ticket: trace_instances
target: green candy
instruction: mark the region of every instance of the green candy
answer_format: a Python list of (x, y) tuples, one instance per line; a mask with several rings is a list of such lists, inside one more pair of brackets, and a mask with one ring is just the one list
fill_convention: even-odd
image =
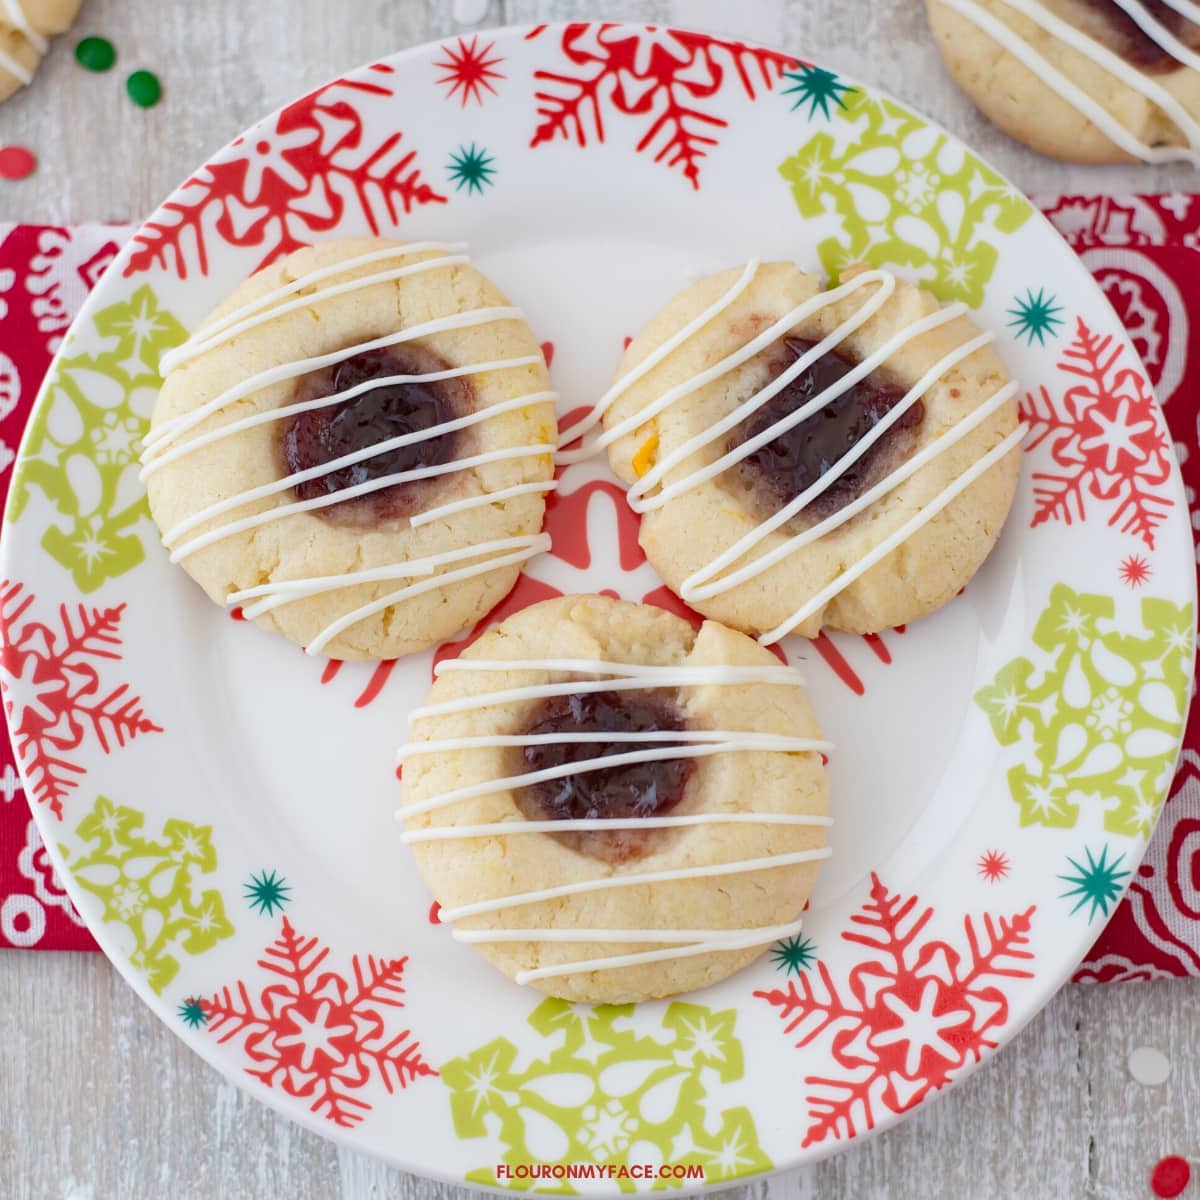
[(88, 70), (96, 72), (108, 71), (116, 62), (116, 52), (113, 44), (103, 37), (91, 36), (80, 40), (75, 49), (75, 56), (79, 64)]
[(131, 74), (126, 81), (126, 90), (131, 100), (140, 107), (147, 108), (154, 106), (161, 97), (162, 89), (159, 80), (151, 71), (139, 70)]

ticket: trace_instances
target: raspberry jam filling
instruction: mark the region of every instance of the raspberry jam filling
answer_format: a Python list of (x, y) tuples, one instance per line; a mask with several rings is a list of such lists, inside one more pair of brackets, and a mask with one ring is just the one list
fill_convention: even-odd
[[(1151, 37), (1125, 12), (1112, 0), (1084, 0), (1090, 10), (1103, 19), (1103, 27), (1098, 33), (1104, 43), (1139, 71), (1154, 74), (1163, 74), (1179, 68), (1183, 65), (1167, 50)], [(1161, 0), (1139, 0), (1147, 13), (1170, 33), (1192, 49), (1200, 43), (1200, 28)]]
[[(461, 379), (398, 382), (370, 388), (346, 400), (299, 414), (282, 422), (281, 451), (284, 469), (290, 474), (310, 469), (399, 436), (425, 431), (467, 411), (467, 388)], [(300, 501), (321, 497), (392, 474), (445, 463), (456, 457), (458, 435), (451, 433), (412, 442), (315, 477), (294, 486), (293, 492)], [(412, 344), (360, 354), (304, 377), (294, 399), (302, 401), (341, 392), (386, 376), (428, 374), (447, 369), (448, 363), (429, 351)], [(410, 515), (426, 506), (423, 502), (435, 480), (411, 480), (314, 510), (320, 516), (339, 523), (366, 524)]]
[[(774, 514), (832, 469), (902, 398), (905, 392), (877, 373), (871, 373), (803, 421), (742, 459), (726, 476), (728, 488), (751, 496), (764, 517)], [(820, 518), (838, 510), (880, 479), (894, 462), (907, 456), (925, 409), (917, 400), (874, 445), (836, 478), (805, 510), (805, 514)], [(798, 409), (844, 377), (856, 364), (831, 351), (824, 355), (730, 432), (726, 450), (733, 450)], [(790, 364), (812, 348), (813, 342), (788, 337), (781, 344)]]
[[(530, 772), (591, 759), (662, 747), (667, 742), (621, 741), (621, 733), (684, 730), (685, 720), (674, 701), (651, 691), (592, 693), (549, 698), (539, 703), (523, 734), (611, 733), (612, 741), (586, 741), (528, 745), (515, 752), (520, 760), (516, 773)], [(517, 802), (529, 820), (608, 819), (664, 816), (679, 804), (694, 766), (694, 759), (668, 759), (610, 767), (544, 781), (518, 790)], [(573, 849), (610, 861), (622, 861), (644, 851), (655, 830), (633, 830), (570, 832), (556, 836)]]

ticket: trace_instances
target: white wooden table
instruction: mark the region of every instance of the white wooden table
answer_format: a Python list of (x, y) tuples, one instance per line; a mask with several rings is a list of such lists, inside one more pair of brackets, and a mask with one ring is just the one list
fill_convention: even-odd
[[(476, 1193), (407, 1176), (291, 1125), (222, 1080), (151, 1015), (100, 955), (0, 952), (0, 1199), (23, 1200), (384, 1200), (393, 1197), (465, 1200)], [(41, 169), (25, 182), (0, 184), (0, 219), (55, 222), (139, 217), (206, 156), (252, 120), (330, 76), (390, 51), (466, 28), (456, 16), (478, 6), (446, 0), (86, 0), (75, 32), (55, 45), (34, 86), (0, 108), (0, 142), (24, 142), (39, 153)], [(747, 1199), (1053, 1197), (1135, 1200), (1149, 1196), (1148, 1169), (1166, 1152), (1200, 1155), (1200, 982), (1156, 983), (1099, 988), (1068, 987), (989, 1067), (894, 1131), (819, 1165), (736, 1190)], [(1192, 173), (1178, 168), (1080, 169), (1041, 160), (992, 130), (951, 85), (928, 38), (920, 0), (615, 0), (603, 8), (586, 0), (490, 0), (482, 24), (520, 23), (599, 15), (688, 24), (759, 38), (877, 83), (958, 132), (1029, 192), (1197, 189)], [(1125, 1071), (1126, 1053), (1140, 1044), (1158, 1045), (1173, 1059), (1173, 1075), (1160, 1089), (1143, 1089)], [(119, 48), (118, 70), (98, 81), (71, 61), (75, 38), (101, 32)], [(137, 65), (157, 71), (167, 89), (162, 105), (147, 113), (135, 108), (120, 93), (122, 75)]]

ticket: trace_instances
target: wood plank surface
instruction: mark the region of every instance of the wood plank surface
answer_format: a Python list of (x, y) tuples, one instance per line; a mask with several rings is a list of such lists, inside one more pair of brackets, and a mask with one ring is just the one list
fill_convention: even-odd
[[(1029, 192), (1195, 189), (1194, 175), (1183, 167), (1085, 169), (1048, 162), (1007, 140), (979, 117), (946, 77), (929, 39), (920, 0), (618, 0), (603, 7), (580, 0), (491, 0), (490, 5), (423, 0), (199, 0), (86, 0), (74, 33), (56, 42), (34, 86), (0, 107), (0, 142), (29, 144), (42, 160), (37, 173), (0, 191), (0, 218), (51, 223), (141, 216), (200, 161), (254, 119), (325, 79), (389, 51), (470, 28), (455, 17), (483, 8), (485, 25), (599, 15), (687, 24), (763, 39), (876, 83), (955, 130)], [(407, 1176), (293, 1126), (225, 1082), (159, 1023), (100, 956), (0, 951), (0, 1199), (9, 1200), (464, 1200), (479, 1194)], [(976, 1197), (1138, 1199), (1149, 1196), (1148, 1171), (1161, 1154), (1200, 1152), (1200, 983), (1161, 983), (1066, 989), (992, 1064), (897, 1129), (831, 1160), (726, 1193), (746, 1200), (969, 1200)], [(1127, 1075), (1125, 1055), (1141, 1043), (1167, 1050), (1175, 1069), (1164, 1087), (1144, 1089)], [(75, 38), (94, 31), (110, 38), (120, 50), (119, 69), (98, 79), (71, 61)], [(166, 95), (156, 110), (138, 111), (121, 93), (123, 73), (140, 65), (160, 74)]]

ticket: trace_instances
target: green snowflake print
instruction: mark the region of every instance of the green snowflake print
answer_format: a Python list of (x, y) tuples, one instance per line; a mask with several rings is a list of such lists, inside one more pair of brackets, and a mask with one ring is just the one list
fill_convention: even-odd
[(264, 870), (257, 874), (252, 874), (244, 886), (244, 897), (252, 909), (261, 915), (272, 916), (282, 911), (291, 898), (290, 889), (285, 878), (273, 870), (269, 871)]
[(208, 1018), (200, 1001), (190, 996), (177, 1007), (177, 1015), (184, 1024), (193, 1029), (205, 1026)]
[(1034, 627), (1035, 658), (1016, 658), (1001, 669), (991, 684), (976, 692), (975, 702), (987, 713), (995, 736), (1003, 746), (1012, 747), (1017, 761), (1006, 773), (1011, 796), (1019, 806), (1021, 824), (1074, 828), (1083, 803), (1101, 806), (1106, 831), (1133, 837), (1148, 836), (1167, 790), (1182, 731), (1194, 634), (1192, 607), (1145, 597), (1139, 606), (1145, 635), (1118, 633), (1113, 620), (1115, 604), (1111, 597), (1081, 594), (1062, 584), (1053, 587), (1049, 604)]
[(811, 64), (802, 63), (796, 70), (784, 72), (783, 81), (792, 85), (782, 89), (785, 96), (795, 96), (792, 106), (793, 111), (808, 106), (807, 116), (810, 120), (815, 118), (818, 111), (828, 120), (835, 108), (844, 108), (846, 104), (845, 97), (857, 90), (841, 82), (835, 73)]
[(1076, 873), (1059, 875), (1059, 879), (1072, 886), (1059, 897), (1067, 899), (1079, 898), (1070, 912), (1076, 913), (1087, 907), (1086, 919), (1090, 922), (1099, 915), (1106, 917), (1119, 899), (1131, 872), (1119, 869), (1126, 856), (1122, 853), (1110, 862), (1108, 858), (1109, 847), (1103, 846), (1098, 859), (1085, 847), (1086, 865), (1068, 857), (1067, 861)]
[(998, 262), (1000, 235), (1015, 233), (1030, 217), (1033, 207), (1003, 179), (943, 133), (892, 102), (855, 89), (847, 94), (827, 127), (816, 133), (778, 168), (790, 186), (801, 216), (838, 227), (817, 244), (821, 262), (834, 279), (853, 262), (906, 268), (943, 301), (961, 300), (977, 308)]
[(1018, 337), (1031, 346), (1036, 342), (1044, 347), (1047, 336), (1057, 337), (1058, 327), (1065, 323), (1060, 315), (1064, 311), (1063, 307), (1055, 303), (1055, 296), (1046, 294), (1044, 288), (1040, 288), (1036, 296), (1028, 288), (1024, 297), (1015, 299), (1014, 307), (1007, 310), (1012, 319), (1008, 323)]
[(816, 960), (816, 945), (812, 940), (798, 934), (774, 944), (770, 952), (771, 959), (775, 966), (786, 974), (800, 974), (810, 968)]
[(131, 964), (145, 975), (151, 988), (160, 994), (180, 970), (176, 954), (181, 950), (192, 955), (203, 953), (234, 933), (218, 890), (199, 890), (197, 876), (214, 873), (218, 862), (209, 827), (171, 818), (164, 823), (160, 840), (152, 841), (143, 836), (144, 814), (100, 797), (75, 832), (90, 847), (66, 860), (78, 884), (103, 902), (103, 918), (123, 944)]
[(492, 177), (496, 172), (494, 157), (490, 156), (483, 148), (477, 148), (473, 141), (469, 147), (462, 146), (452, 155), (447, 167), (447, 172), (457, 191), (466, 190), (468, 194), (474, 193), (482, 194), (485, 187), (493, 185), (494, 181)]
[[(667, 1006), (660, 1027), (648, 1034), (634, 1031), (632, 1005), (591, 1007), (550, 999), (537, 1006), (527, 1021), (538, 1036), (534, 1046), (520, 1048), (508, 1039), (497, 1039), (441, 1067), (441, 1077), (451, 1090), (451, 1109), (456, 1132), (461, 1139), (497, 1139), (495, 1160), (509, 1165), (562, 1162), (608, 1164), (622, 1190), (632, 1191), (645, 1184), (620, 1176), (619, 1167), (632, 1163), (666, 1162), (702, 1165), (710, 1185), (770, 1169), (749, 1111), (743, 1107), (721, 1108), (720, 1087), (743, 1078), (743, 1052), (734, 1032), (736, 1009), (720, 1011), (678, 1001)], [(518, 1179), (501, 1180), (490, 1163), (466, 1174), (468, 1182), (528, 1190)], [(545, 1190), (574, 1191), (569, 1181), (548, 1181)], [(678, 1181), (659, 1180), (653, 1187), (681, 1186)]]
[(21, 519), (34, 489), (40, 490), (55, 508), (40, 539), (44, 549), (71, 574), (78, 589), (86, 594), (137, 566), (144, 559), (144, 548), (134, 526), (147, 514), (144, 490), (138, 479), (137, 453), (161, 379), (157, 367), (162, 352), (185, 341), (187, 331), (170, 313), (160, 309), (153, 289), (142, 285), (127, 301), (102, 309), (94, 318), (94, 330), (107, 345), (102, 351), (67, 355), (58, 362), (30, 426), (24, 454), (15, 473), (6, 516), (10, 522)]

